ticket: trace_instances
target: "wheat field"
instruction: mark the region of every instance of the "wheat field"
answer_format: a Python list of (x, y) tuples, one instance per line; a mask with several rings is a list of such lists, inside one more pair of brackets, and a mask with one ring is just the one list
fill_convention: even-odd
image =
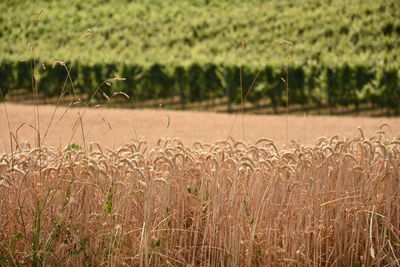
[[(396, 130), (383, 123), (371, 135), (353, 125), (353, 136), (337, 135), (321, 137), (310, 143), (292, 142), (283, 146), (282, 136), (279, 144), (268, 138), (261, 138), (245, 141), (233, 136), (216, 141), (202, 137), (204, 141), (187, 142), (177, 137), (158, 138), (155, 142), (137, 139), (116, 141), (113, 148), (87, 140), (85, 148), (78, 145), (66, 147), (46, 145), (19, 146), (12, 152), (0, 154), (0, 265), (66, 266), (373, 266), (399, 266), (400, 260), (400, 136), (393, 134)], [(171, 121), (162, 120), (164, 134), (178, 121), (179, 113), (160, 111), (157, 116), (167, 112)], [(219, 137), (217, 128), (209, 128), (210, 136)], [(209, 114), (205, 120), (219, 121), (212, 117), (228, 115)], [(156, 129), (147, 135), (156, 138)], [(246, 133), (249, 139), (254, 138), (249, 129)], [(16, 108), (9, 104), (9, 114)], [(149, 130), (137, 128), (141, 133)], [(336, 122), (336, 130), (341, 128)], [(15, 121), (17, 117), (9, 116)]]

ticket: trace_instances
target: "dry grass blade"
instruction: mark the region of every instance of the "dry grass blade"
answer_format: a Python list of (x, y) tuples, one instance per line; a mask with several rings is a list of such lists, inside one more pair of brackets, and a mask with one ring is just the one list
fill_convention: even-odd
[(110, 80), (117, 81), (125, 81), (126, 79), (127, 78), (119, 77), (115, 77), (117, 78), (113, 78)]
[(82, 38), (90, 38), (92, 33), (92, 30), (89, 28), (88, 30), (87, 28), (82, 36)]
[(66, 66), (66, 63), (61, 61), (55, 61), (52, 63), (52, 67), (54, 70), (55, 67), (59, 65), (62, 66)]
[(43, 9), (41, 9), (35, 17), (34, 24), (35, 25), (37, 25), (39, 23), (41, 14), (43, 13)]
[(118, 95), (122, 95), (126, 98), (129, 99), (130, 98), (129, 95), (125, 94), (127, 93), (121, 92), (115, 92), (111, 95), (113, 96)]

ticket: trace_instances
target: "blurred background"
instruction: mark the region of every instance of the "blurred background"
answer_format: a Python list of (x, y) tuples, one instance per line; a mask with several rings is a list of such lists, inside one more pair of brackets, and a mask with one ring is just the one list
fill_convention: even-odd
[[(67, 104), (79, 99), (87, 100), (94, 94), (93, 105), (106, 102), (114, 92), (123, 92), (129, 95), (130, 100), (119, 94), (108, 103), (113, 107), (141, 108), (158, 106), (161, 102), (165, 108), (233, 112), (243, 109), (248, 113), (276, 114), (285, 113), (287, 81), (291, 114), (357, 114), (373, 116), (386, 115), (398, 115), (400, 111), (400, 16), (400, 0), (335, 0), (269, 0), (217, 0), (171, 0), (101, 1), (97, 0), (23, 1), (14, 0), (0, 2), (0, 87), (6, 101), (21, 103), (32, 103), (32, 94), (37, 92), (39, 104), (56, 104), (61, 94), (61, 102)], [(115, 77), (125, 77), (124, 81), (105, 80)]]

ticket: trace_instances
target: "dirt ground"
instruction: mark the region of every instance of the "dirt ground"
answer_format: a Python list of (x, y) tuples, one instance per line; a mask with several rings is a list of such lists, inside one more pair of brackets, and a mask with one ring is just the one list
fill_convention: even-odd
[[(179, 111), (172, 111), (161, 108), (153, 110), (145, 109), (137, 110), (98, 108), (100, 109), (88, 109), (83, 116), (82, 123), (85, 135), (85, 143), (97, 142), (104, 147), (114, 148), (136, 139), (147, 140), (152, 146), (160, 137), (177, 137), (189, 145), (196, 141), (210, 143), (219, 140), (226, 140), (229, 135), (236, 140), (244, 140), (251, 143), (262, 137), (266, 137), (275, 141), (278, 146), (284, 147), (286, 143), (295, 140), (304, 144), (312, 144), (318, 137), (338, 134), (343, 137), (352, 137), (359, 134), (358, 127), (361, 127), (367, 138), (377, 131), (382, 123), (387, 123), (390, 127), (383, 127), (389, 139), (400, 134), (400, 118), (337, 117), (333, 116), (288, 116), (288, 138), (286, 138), (286, 116), (245, 115), (235, 114), (223, 114), (207, 112)], [(68, 144), (72, 135), (75, 122), (79, 118), (78, 113), (83, 114), (84, 108), (71, 108), (66, 111), (66, 107), (59, 107), (44, 143), (51, 146), (64, 147)], [(35, 143), (36, 131), (27, 124), (35, 126), (34, 115), (34, 106), (6, 103), (12, 132), (17, 134), (18, 142), (29, 141), (33, 146)], [(4, 106), (0, 105), (0, 152), (10, 151), (10, 143), (8, 126)], [(47, 128), (55, 106), (39, 106), (40, 131), (42, 139)], [(80, 124), (71, 142), (83, 145), (82, 130)]]

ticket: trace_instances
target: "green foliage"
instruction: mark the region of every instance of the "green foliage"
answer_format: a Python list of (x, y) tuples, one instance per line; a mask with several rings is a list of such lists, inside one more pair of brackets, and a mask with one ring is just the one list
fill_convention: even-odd
[(154, 249), (160, 247), (161, 243), (161, 242), (162, 241), (158, 240), (150, 246), (153, 250)]
[(197, 188), (193, 188), (193, 189), (189, 187), (188, 186), (187, 191), (189, 194), (193, 194), (194, 196), (198, 196), (199, 192), (199, 189)]
[[(189, 101), (200, 101), (226, 96), (230, 104), (240, 102), (239, 70), (242, 69), (244, 95), (259, 71), (260, 75), (247, 100), (255, 102), (267, 97), (275, 111), (283, 104), (285, 88), (280, 78), (285, 75), (281, 66), (286, 59), (283, 53), (271, 45), (273, 41), (285, 39), (294, 42), (289, 68), (289, 98), (291, 104), (327, 104), (331, 107), (370, 103), (399, 110), (399, 83), (400, 51), (397, 47), (400, 36), (400, 20), (396, 13), (400, 8), (400, 2), (396, 0), (368, 0), (349, 3), (345, 0), (332, 1), (302, 0), (265, 1), (257, 0), (190, 1), (182, 0), (148, 1), (101, 1), (91, 0), (82, 2), (77, 0), (47, 1), (41, 0), (33, 2), (17, 1), (5, 1), (0, 4), (0, 62), (0, 87), (5, 95), (12, 89), (31, 88), (33, 67), (40, 92), (50, 97), (59, 95), (65, 83), (67, 75), (66, 69), (60, 66), (50, 68), (54, 60), (66, 61), (78, 93), (89, 95), (106, 79), (119, 76), (127, 78), (125, 82), (101, 89), (108, 95), (123, 90), (137, 101), (179, 96), (182, 108)], [(236, 50), (244, 38), (248, 43), (245, 54), (237, 55)], [(44, 9), (36, 26), (34, 21), (40, 9)], [(65, 92), (72, 93), (69, 82)], [(36, 46), (34, 50), (27, 49), (28, 44)]]
[(81, 149), (83, 148), (78, 145), (73, 143), (73, 144), (68, 145), (67, 150), (68, 151), (78, 151), (83, 150)]
[(112, 183), (109, 189), (106, 200), (105, 204), (103, 208), (104, 212), (107, 214), (111, 214), (112, 210), (113, 203), (113, 199), (115, 188), (115, 183)]

